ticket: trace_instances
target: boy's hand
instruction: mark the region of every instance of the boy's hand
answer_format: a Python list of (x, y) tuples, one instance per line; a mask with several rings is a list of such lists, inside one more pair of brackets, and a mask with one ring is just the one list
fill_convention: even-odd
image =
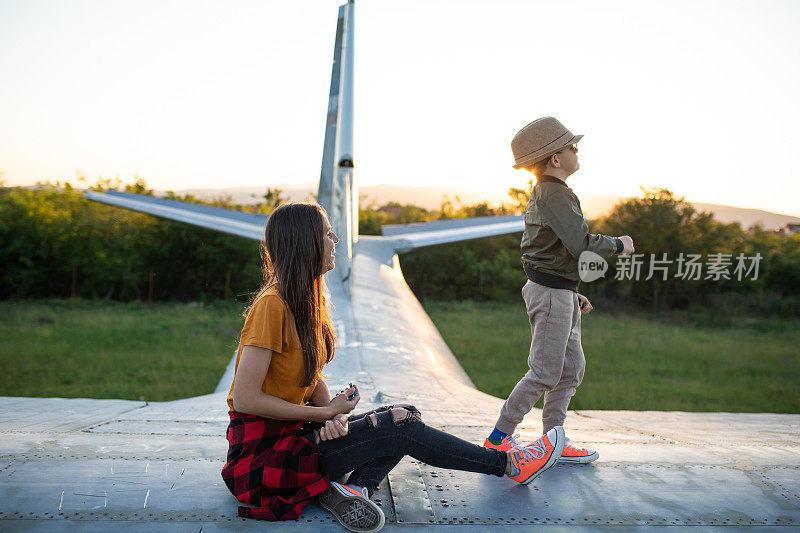
[(587, 298), (581, 294), (577, 294), (580, 306), (581, 314), (586, 314), (592, 311), (593, 307)]
[(624, 248), (620, 255), (627, 255), (634, 254), (635, 250), (632, 238), (628, 235), (617, 237), (623, 242)]

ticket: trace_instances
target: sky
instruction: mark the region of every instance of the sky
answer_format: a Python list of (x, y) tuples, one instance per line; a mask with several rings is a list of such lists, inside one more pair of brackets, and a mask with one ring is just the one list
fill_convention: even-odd
[[(641, 195), (640, 187), (665, 187), (691, 201), (751, 207), (800, 216), (800, 107), (800, 2), (795, 0), (543, 1), (466, 1), (385, 2), (362, 0), (355, 5), (355, 172), (359, 185), (430, 185), (499, 192), (525, 184), (531, 175), (512, 168), (511, 137), (526, 124), (540, 116), (555, 116), (575, 134), (584, 134), (579, 153), (581, 169), (567, 181), (577, 194)], [(0, 0), (0, 179), (7, 185), (29, 185), (38, 181), (73, 180), (82, 172), (91, 183), (99, 177), (142, 178), (159, 190), (316, 183), (319, 178), (338, 1), (86, 1)]]

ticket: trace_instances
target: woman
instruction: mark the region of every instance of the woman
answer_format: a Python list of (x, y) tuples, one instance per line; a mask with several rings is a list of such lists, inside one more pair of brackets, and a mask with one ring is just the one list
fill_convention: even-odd
[[(517, 445), (511, 437), (508, 451), (478, 446), (426, 425), (414, 405), (387, 406), (355, 416), (347, 416), (359, 402), (358, 388), (352, 385), (333, 398), (322, 376), (322, 368), (334, 355), (335, 336), (323, 294), (324, 274), (334, 268), (334, 249), (338, 240), (322, 207), (312, 203), (290, 203), (277, 208), (268, 219), (262, 253), (265, 282), (247, 312), (236, 360), (235, 376), (227, 399), (230, 419), (227, 435), (230, 450), (222, 474), (228, 488), (239, 500), (259, 507), (239, 507), (239, 516), (270, 520), (296, 519), (307, 502), (315, 496), (347, 528), (353, 531), (378, 531), (385, 521), (381, 510), (369, 497), (382, 479), (406, 454), (434, 466), (509, 477), (525, 485), (557, 461), (563, 448), (563, 429), (558, 427), (529, 446)], [(352, 471), (345, 485), (333, 481)]]

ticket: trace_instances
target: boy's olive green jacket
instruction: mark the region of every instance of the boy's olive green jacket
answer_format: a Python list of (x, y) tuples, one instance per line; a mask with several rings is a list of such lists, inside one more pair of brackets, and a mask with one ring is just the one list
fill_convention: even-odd
[(582, 251), (590, 250), (605, 258), (622, 251), (623, 245), (622, 240), (603, 235), (590, 234), (582, 212), (579, 200), (572, 190), (560, 179), (550, 176), (541, 176), (535, 185), (525, 211), (525, 228), (521, 243), (522, 260), (523, 264), (536, 270), (555, 275), (574, 281), (579, 281), (578, 259)]

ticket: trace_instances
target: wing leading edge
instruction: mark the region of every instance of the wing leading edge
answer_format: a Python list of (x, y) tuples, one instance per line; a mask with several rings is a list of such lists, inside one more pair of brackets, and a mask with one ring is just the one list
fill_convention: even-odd
[(102, 193), (88, 191), (83, 194), (88, 199), (132, 210), (187, 223), (255, 240), (262, 240), (265, 226), (268, 215), (238, 211), (143, 195), (113, 191)]
[(422, 247), (521, 232), (525, 229), (523, 215), (517, 216), (499, 216), (479, 217), (428, 222), (429, 223), (384, 226), (382, 230), (385, 238), (395, 241), (394, 247), (397, 253), (405, 253)]

